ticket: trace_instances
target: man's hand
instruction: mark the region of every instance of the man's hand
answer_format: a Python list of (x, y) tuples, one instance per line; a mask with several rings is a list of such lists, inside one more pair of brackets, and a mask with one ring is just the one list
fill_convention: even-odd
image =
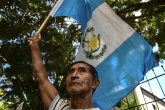
[(33, 43), (37, 43), (39, 45), (41, 42), (41, 35), (37, 33), (35, 33), (35, 35), (30, 37), (28, 41), (30, 47), (31, 47)]

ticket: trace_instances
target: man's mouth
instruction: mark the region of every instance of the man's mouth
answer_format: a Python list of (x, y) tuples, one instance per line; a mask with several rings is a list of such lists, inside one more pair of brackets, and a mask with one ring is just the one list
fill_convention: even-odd
[(75, 85), (80, 85), (80, 84), (76, 82), (72, 82), (70, 85), (70, 86)]

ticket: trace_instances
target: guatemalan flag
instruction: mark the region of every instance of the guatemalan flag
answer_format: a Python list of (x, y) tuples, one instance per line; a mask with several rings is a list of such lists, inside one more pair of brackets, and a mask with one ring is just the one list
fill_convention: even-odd
[(83, 31), (83, 35), (80, 47), (76, 57), (76, 61), (84, 61), (94, 66), (98, 72), (100, 83), (99, 87), (95, 92), (92, 99), (94, 105), (102, 109), (102, 110), (106, 110), (111, 108), (127, 95), (134, 90), (134, 88), (138, 85), (140, 81), (142, 81), (145, 74), (147, 72), (154, 67), (158, 65), (153, 54), (151, 45), (140, 35), (131, 27), (116, 15), (108, 5), (102, 0), (58, 0), (55, 6), (52, 10), (49, 15), (53, 17), (62, 16), (66, 16), (71, 17), (78, 21), (82, 26)]

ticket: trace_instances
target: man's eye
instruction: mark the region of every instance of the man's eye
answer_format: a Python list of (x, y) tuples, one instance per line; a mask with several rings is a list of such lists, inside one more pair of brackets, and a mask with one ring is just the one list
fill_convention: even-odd
[(69, 74), (71, 74), (75, 71), (70, 71)]
[(85, 72), (85, 70), (83, 69), (81, 69), (80, 72)]

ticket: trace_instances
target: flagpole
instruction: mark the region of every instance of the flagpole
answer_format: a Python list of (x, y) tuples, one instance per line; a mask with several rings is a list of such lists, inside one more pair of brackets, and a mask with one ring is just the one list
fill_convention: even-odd
[(40, 33), (44, 27), (50, 17), (50, 15), (47, 16), (47, 17), (38, 30), (37, 33)]

